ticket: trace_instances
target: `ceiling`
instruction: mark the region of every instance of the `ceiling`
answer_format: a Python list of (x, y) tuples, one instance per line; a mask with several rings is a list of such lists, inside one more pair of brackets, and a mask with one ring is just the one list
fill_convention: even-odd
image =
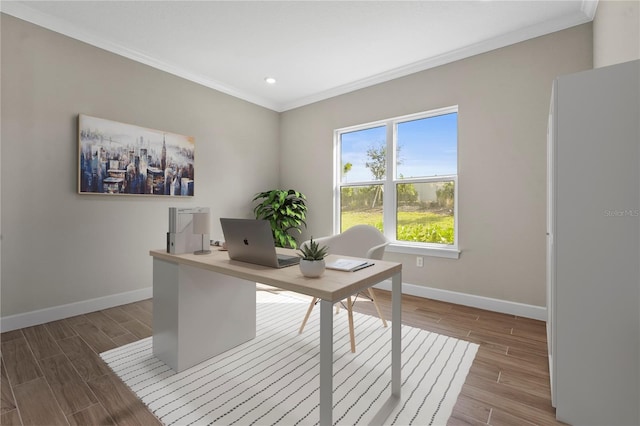
[[(597, 6), (597, 0), (471, 1), (145, 1), (4, 1), (0, 2), (0, 11), (49, 29), (276, 111), (283, 111), (491, 50), (591, 21)], [(265, 84), (265, 77), (274, 77), (278, 81), (274, 85)]]

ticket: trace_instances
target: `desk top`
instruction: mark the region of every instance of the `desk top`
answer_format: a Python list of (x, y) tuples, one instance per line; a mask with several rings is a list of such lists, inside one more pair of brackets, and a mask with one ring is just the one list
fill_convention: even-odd
[[(163, 260), (172, 263), (201, 268), (247, 280), (254, 281), (330, 301), (336, 302), (356, 293), (361, 290), (372, 286), (401, 272), (402, 267), (400, 263), (376, 260), (374, 265), (355, 272), (348, 272), (327, 269), (320, 278), (309, 278), (302, 275), (297, 265), (278, 269), (254, 264), (230, 260), (227, 252), (211, 247), (212, 253), (207, 255), (195, 255), (191, 253), (175, 255), (167, 253), (165, 249), (159, 250), (151, 250), (150, 255), (155, 259)], [(297, 251), (290, 249), (284, 249), (278, 248), (277, 251), (282, 254), (295, 255)], [(328, 263), (340, 258), (350, 258), (346, 256), (330, 255), (324, 260)]]

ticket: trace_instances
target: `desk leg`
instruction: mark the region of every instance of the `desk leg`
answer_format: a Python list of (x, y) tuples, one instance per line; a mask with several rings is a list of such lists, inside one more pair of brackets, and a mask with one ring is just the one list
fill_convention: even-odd
[(392, 350), (391, 361), (391, 394), (387, 400), (380, 408), (368, 424), (375, 425), (383, 425), (391, 413), (401, 400), (401, 320), (402, 276), (400, 271), (392, 277), (392, 305), (391, 346)]
[(319, 422), (320, 426), (328, 426), (332, 425), (332, 391), (333, 361), (333, 313), (332, 311), (333, 305), (330, 301), (322, 300), (320, 302), (320, 393)]
[(402, 275), (400, 271), (392, 277), (392, 395), (398, 398), (401, 396), (401, 308), (401, 301), (402, 293), (401, 289)]

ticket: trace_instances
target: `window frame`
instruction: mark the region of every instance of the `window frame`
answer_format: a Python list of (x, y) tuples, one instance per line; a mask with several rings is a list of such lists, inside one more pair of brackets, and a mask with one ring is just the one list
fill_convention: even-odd
[[(333, 155), (334, 159), (333, 222), (334, 233), (339, 233), (341, 225), (341, 188), (382, 184), (383, 188), (383, 222), (384, 234), (391, 241), (387, 248), (388, 252), (458, 259), (460, 252), (458, 244), (459, 238), (458, 201), (459, 187), (458, 183), (459, 169), (459, 152), (456, 152), (457, 171), (456, 175), (448, 175), (398, 179), (396, 175), (397, 135), (397, 124), (453, 113), (459, 113), (458, 105), (446, 107), (347, 127), (334, 130)], [(396, 184), (447, 182), (454, 181), (454, 241), (452, 245), (402, 241), (396, 240), (397, 224), (397, 197)], [(386, 126), (386, 165), (392, 164), (391, 168), (387, 167), (384, 179), (342, 183), (341, 148), (341, 134), (364, 130), (381, 126)]]

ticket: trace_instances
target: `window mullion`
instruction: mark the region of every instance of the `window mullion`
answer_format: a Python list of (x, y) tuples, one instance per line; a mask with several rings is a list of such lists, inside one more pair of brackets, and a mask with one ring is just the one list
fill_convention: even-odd
[(333, 210), (334, 214), (333, 227), (333, 233), (336, 234), (340, 233), (341, 225), (341, 189), (342, 181), (341, 154), (342, 146), (340, 138), (342, 134), (338, 131), (334, 131), (333, 152), (334, 174), (334, 185), (333, 189), (334, 193), (333, 198)]
[(394, 181), (395, 177), (396, 151), (395, 147), (396, 131), (396, 127), (394, 122), (388, 122), (386, 129), (386, 168), (383, 198), (383, 223), (384, 233), (387, 238), (392, 241), (396, 241), (396, 214), (395, 210), (396, 198)]

